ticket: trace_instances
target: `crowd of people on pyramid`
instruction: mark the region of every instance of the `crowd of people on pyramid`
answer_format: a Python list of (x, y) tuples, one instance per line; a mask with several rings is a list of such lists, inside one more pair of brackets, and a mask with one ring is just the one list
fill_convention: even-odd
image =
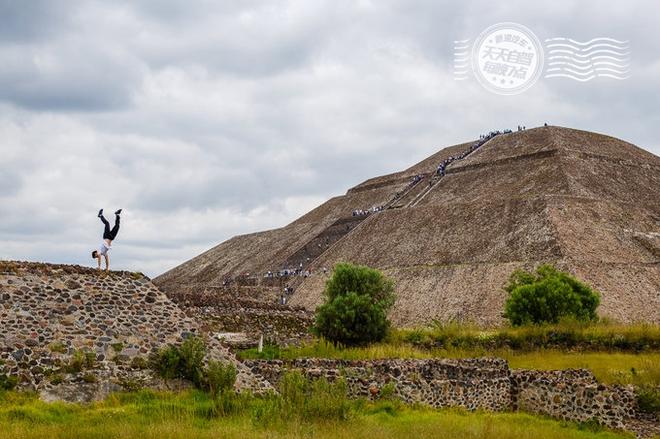
[(359, 209), (353, 210), (352, 215), (353, 217), (360, 216), (364, 216), (384, 210), (384, 206), (375, 206), (368, 209)]
[[(393, 198), (388, 204), (399, 198), (404, 192), (418, 184), (424, 177), (423, 173), (418, 175), (414, 176), (404, 190), (396, 193)], [(385, 205), (377, 206), (370, 209), (362, 210), (364, 209), (357, 209), (353, 211), (353, 216), (365, 216), (374, 213), (382, 211), (386, 209)]]
[(412, 187), (418, 183), (423, 179), (423, 175), (419, 174), (414, 177), (407, 187), (408, 188)]
[(264, 274), (264, 277), (269, 278), (289, 277), (296, 276), (300, 276), (307, 277), (311, 274), (311, 270), (307, 270), (303, 269), (303, 263), (301, 262), (298, 267), (293, 268), (287, 267), (281, 269), (281, 270), (274, 272), (270, 270)]
[[(464, 151), (457, 156), (451, 156), (440, 163), (436, 170), (436, 174), (440, 176), (445, 176), (446, 167), (455, 160), (459, 160), (464, 158), (468, 155), (481, 147), (482, 145), (496, 136), (502, 134), (507, 134), (513, 132), (509, 128), (504, 130), (495, 130), (488, 133), (480, 135), (479, 140), (470, 146), (470, 148)], [(519, 132), (521, 127), (519, 125)]]

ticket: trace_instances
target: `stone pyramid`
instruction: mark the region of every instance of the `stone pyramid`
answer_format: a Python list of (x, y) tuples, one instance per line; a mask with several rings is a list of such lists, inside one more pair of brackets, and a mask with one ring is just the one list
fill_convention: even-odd
[[(244, 296), (259, 300), (274, 300), (283, 285), (294, 287), (289, 303), (312, 309), (322, 300), (322, 289), (333, 265), (341, 260), (379, 268), (395, 280), (398, 297), (390, 318), (399, 326), (414, 326), (435, 320), (456, 320), (488, 325), (501, 324), (506, 280), (515, 268), (532, 268), (542, 263), (553, 263), (594, 286), (602, 295), (600, 314), (622, 322), (644, 321), (660, 323), (660, 158), (623, 140), (586, 131), (550, 126), (497, 135), (470, 153), (475, 141), (446, 148), (403, 171), (372, 178), (335, 197), (288, 225), (278, 229), (234, 237), (154, 279), (154, 283), (169, 293), (235, 288)], [(440, 176), (436, 168), (445, 158), (462, 156), (469, 151), (462, 159), (452, 161)], [(379, 207), (383, 210), (357, 217), (354, 211)], [(284, 270), (301, 269), (300, 275), (277, 277)]]

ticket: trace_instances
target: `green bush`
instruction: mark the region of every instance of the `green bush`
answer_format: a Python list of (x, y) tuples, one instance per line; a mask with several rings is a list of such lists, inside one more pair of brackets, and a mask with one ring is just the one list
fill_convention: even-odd
[(597, 319), (596, 309), (600, 301), (598, 293), (568, 274), (561, 272), (549, 265), (542, 265), (534, 273), (518, 270), (513, 272), (505, 289), (509, 294), (505, 304), (505, 311), (504, 316), (515, 326), (530, 324), (557, 323), (564, 317), (571, 317), (579, 321), (593, 321)]
[(389, 328), (387, 313), (393, 304), (395, 299), (393, 282), (378, 271), (364, 266), (358, 266), (347, 263), (336, 264), (331, 278), (327, 281), (324, 294), (326, 299), (325, 303), (316, 309), (316, 319), (313, 330), (316, 334), (324, 337), (332, 342), (347, 345), (359, 345), (382, 340), (386, 335)]
[(206, 354), (206, 348), (203, 340), (198, 337), (189, 337), (180, 345), (179, 352), (181, 361), (180, 366), (180, 373), (182, 377), (191, 381), (199, 387), (203, 382), (203, 361)]
[(396, 381), (392, 381), (382, 386), (381, 390), (380, 388), (379, 398), (383, 400), (390, 400), (392, 401), (397, 400), (396, 397)]
[(0, 374), (0, 391), (13, 390), (16, 386), (17, 385), (18, 381), (17, 377), (10, 375), (4, 374)]
[(97, 376), (91, 373), (87, 373), (82, 376), (82, 380), (86, 383), (96, 383), (97, 381)]
[(237, 373), (236, 367), (230, 363), (224, 363), (216, 361), (209, 361), (206, 371), (206, 382), (211, 396), (215, 399), (218, 395), (232, 390), (236, 381)]
[(179, 372), (181, 360), (178, 347), (169, 344), (167, 347), (162, 348), (150, 357), (150, 366), (156, 374), (166, 381), (177, 378), (179, 376)]
[(119, 381), (119, 385), (124, 389), (129, 392), (138, 392), (144, 388), (144, 384), (141, 380), (128, 378), (121, 378)]
[(190, 381), (196, 386), (200, 388), (204, 386), (204, 368), (203, 361), (206, 354), (206, 348), (203, 340), (197, 337), (188, 337), (180, 346), (170, 345), (163, 348), (151, 355), (149, 363), (151, 368), (162, 378), (166, 381), (177, 378), (185, 379)]
[(68, 349), (67, 350), (67, 346), (64, 343), (60, 341), (56, 341), (49, 344), (48, 347), (51, 352), (58, 353), (66, 353)]
[(62, 368), (63, 372), (68, 373), (79, 373), (86, 369), (93, 369), (96, 365), (96, 354), (93, 352), (86, 352), (82, 350), (75, 350), (72, 355), (67, 364)]
[(149, 366), (147, 360), (143, 357), (139, 356), (135, 356), (131, 361), (130, 366), (132, 369), (136, 369), (140, 370), (147, 369)]
[(641, 386), (636, 390), (638, 407), (641, 412), (653, 414), (660, 420), (660, 387), (649, 385)]
[(50, 376), (49, 381), (51, 384), (56, 385), (62, 384), (64, 381), (64, 376), (58, 373), (55, 373)]

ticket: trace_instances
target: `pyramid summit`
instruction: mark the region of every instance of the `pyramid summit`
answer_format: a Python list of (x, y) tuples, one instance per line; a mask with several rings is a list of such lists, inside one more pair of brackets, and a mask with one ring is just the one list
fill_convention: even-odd
[(396, 281), (397, 300), (390, 317), (397, 326), (415, 326), (437, 319), (467, 321), (489, 326), (501, 323), (506, 281), (513, 270), (551, 262), (588, 283), (601, 293), (600, 314), (622, 322), (646, 321), (660, 324), (660, 158), (627, 142), (606, 135), (560, 127), (551, 126), (504, 133), (448, 147), (402, 171), (368, 179), (281, 228), (234, 237), (154, 279), (154, 283), (169, 293), (199, 294), (211, 291), (221, 294), (230, 291), (233, 299), (276, 302), (284, 286), (293, 290), (288, 303), (312, 310), (321, 302), (323, 288), (333, 265), (342, 260), (378, 268)]

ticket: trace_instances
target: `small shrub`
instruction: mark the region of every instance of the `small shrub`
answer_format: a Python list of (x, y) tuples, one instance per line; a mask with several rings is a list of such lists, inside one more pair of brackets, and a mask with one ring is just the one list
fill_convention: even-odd
[(174, 379), (178, 377), (180, 368), (181, 359), (179, 350), (175, 345), (170, 345), (165, 347), (154, 353), (150, 359), (150, 365), (157, 375), (166, 381)]
[(82, 381), (86, 383), (96, 383), (97, 381), (97, 377), (95, 374), (91, 373), (87, 373), (82, 376)]
[(390, 382), (382, 386), (381, 390), (380, 388), (379, 398), (383, 400), (395, 400), (396, 390), (396, 383), (393, 381)]
[(96, 367), (96, 354), (93, 352), (85, 352), (85, 367), (90, 369)]
[(558, 323), (562, 317), (572, 317), (579, 321), (593, 321), (597, 319), (596, 309), (600, 301), (598, 293), (568, 274), (561, 272), (549, 265), (541, 265), (534, 274), (519, 270), (513, 272), (505, 289), (510, 294), (505, 304), (505, 311), (504, 316), (515, 326), (529, 324)]
[(10, 375), (6, 374), (0, 374), (0, 391), (4, 391), (13, 390), (16, 386), (18, 383), (18, 378), (15, 376)]
[(19, 272), (19, 268), (17, 264), (13, 262), (7, 261), (0, 261), (0, 273), (14, 274), (18, 274)]
[(121, 352), (124, 348), (124, 344), (120, 342), (119, 343), (115, 343), (111, 344), (111, 346), (116, 353), (117, 353)]
[(605, 430), (604, 426), (600, 424), (596, 418), (592, 418), (585, 421), (579, 422), (577, 424), (578, 430), (588, 431), (593, 433), (597, 433), (601, 432)]
[(660, 418), (660, 387), (649, 385), (640, 386), (636, 391), (638, 407), (641, 412), (653, 414)]
[(132, 358), (131, 363), (130, 365), (132, 369), (143, 370), (148, 368), (149, 367), (148, 362), (145, 358), (140, 356), (137, 356)]
[(68, 363), (62, 369), (67, 373), (80, 373), (81, 371), (95, 367), (96, 363), (96, 357), (95, 353), (91, 352), (85, 352), (81, 350), (75, 350), (72, 355)]
[(60, 374), (57, 373), (50, 375), (49, 382), (54, 385), (58, 385), (64, 382), (64, 377)]
[(206, 354), (206, 348), (204, 342), (200, 338), (194, 337), (190, 337), (183, 342), (180, 347), (170, 345), (152, 354), (150, 361), (150, 367), (162, 378), (167, 381), (172, 379), (179, 378), (185, 379), (190, 381), (198, 387), (204, 387), (204, 375), (203, 360)]
[(62, 354), (66, 353), (68, 349), (66, 345), (62, 342), (58, 341), (49, 344), (48, 347), (51, 352), (58, 353), (62, 353)]
[(203, 340), (197, 337), (189, 337), (180, 345), (179, 352), (181, 361), (180, 366), (180, 373), (181, 377), (189, 380), (199, 387), (203, 382), (203, 361), (206, 354), (206, 348)]
[(349, 346), (365, 344), (382, 340), (386, 335), (389, 328), (387, 313), (394, 303), (395, 298), (393, 281), (385, 277), (380, 271), (364, 266), (359, 266), (348, 263), (340, 263), (335, 266), (333, 274), (327, 282), (324, 293), (327, 301), (316, 309), (316, 319), (313, 330), (316, 334), (324, 337), (334, 343), (341, 343)]
[(142, 381), (135, 379), (124, 378), (119, 380), (119, 385), (129, 392), (137, 392), (143, 389), (144, 388), (144, 384)]
[(218, 395), (232, 390), (236, 380), (237, 375), (237, 371), (234, 365), (230, 363), (224, 363), (216, 361), (209, 361), (205, 373), (205, 379), (211, 396), (215, 399)]
[(431, 347), (432, 343), (431, 339), (427, 333), (421, 330), (412, 330), (411, 332), (405, 335), (404, 340), (412, 345), (427, 348)]

